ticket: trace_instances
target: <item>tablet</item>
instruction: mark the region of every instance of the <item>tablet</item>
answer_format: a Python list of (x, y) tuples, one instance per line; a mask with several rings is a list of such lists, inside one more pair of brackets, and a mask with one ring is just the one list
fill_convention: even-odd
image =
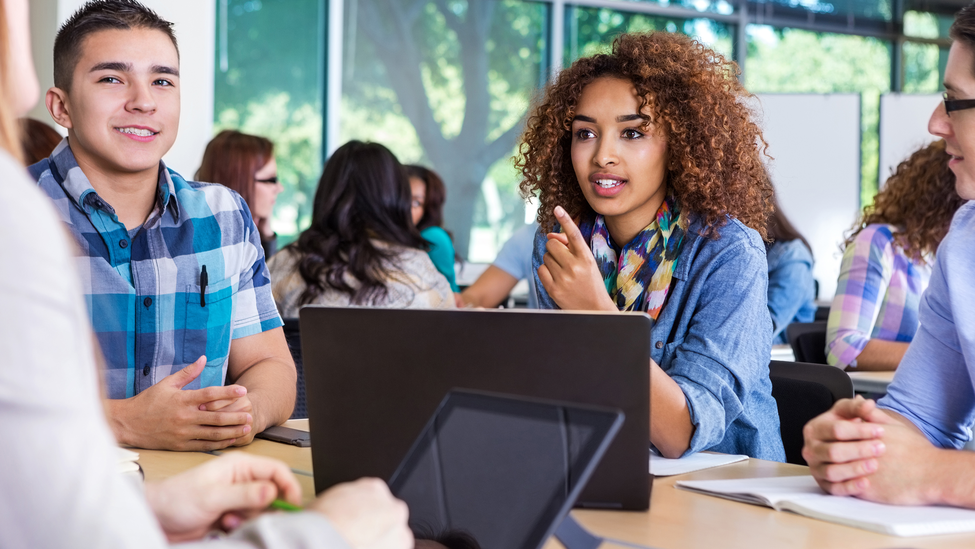
[(389, 481), (391, 491), (410, 506), (410, 528), (418, 539), (447, 539), (452, 536), (470, 536), (482, 549), (538, 549), (551, 536), (570, 509), (608, 446), (623, 422), (623, 412), (607, 408), (481, 392), (452, 390), (445, 397)]

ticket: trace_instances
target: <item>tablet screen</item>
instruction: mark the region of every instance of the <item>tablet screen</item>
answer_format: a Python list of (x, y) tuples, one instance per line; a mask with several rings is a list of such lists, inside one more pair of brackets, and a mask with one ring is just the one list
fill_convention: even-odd
[(458, 537), (469, 536), (483, 549), (534, 549), (541, 546), (567, 512), (622, 421), (622, 413), (606, 409), (462, 391), (450, 391), (390, 481), (392, 492), (409, 505), (411, 527), (418, 539), (438, 539), (450, 549), (452, 536), (457, 547), (471, 547), (471, 543), (458, 541)]

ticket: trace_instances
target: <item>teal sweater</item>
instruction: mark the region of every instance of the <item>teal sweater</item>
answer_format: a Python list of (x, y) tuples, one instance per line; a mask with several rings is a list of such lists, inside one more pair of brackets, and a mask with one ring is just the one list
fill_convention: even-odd
[(459, 288), (456, 283), (455, 277), (454, 262), (455, 253), (452, 241), (447, 233), (443, 228), (436, 226), (432, 226), (421, 231), (421, 236), (430, 244), (428, 254), (437, 270), (446, 277), (453, 292), (460, 292)]

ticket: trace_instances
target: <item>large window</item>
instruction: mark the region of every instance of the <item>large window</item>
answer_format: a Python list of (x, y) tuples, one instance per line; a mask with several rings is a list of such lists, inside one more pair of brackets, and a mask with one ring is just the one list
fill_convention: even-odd
[(610, 50), (613, 37), (629, 32), (642, 32), (657, 31), (678, 32), (692, 36), (729, 58), (733, 58), (734, 28), (726, 24), (702, 17), (687, 19), (629, 12), (603, 8), (571, 7), (566, 10), (565, 54), (563, 59), (566, 66), (576, 59)]
[(285, 189), (278, 198), (272, 225), (285, 245), (309, 224), (312, 200), (322, 168), (324, 53), (324, 3), (318, 0), (218, 0), (215, 76), (215, 133), (228, 128), (268, 137), (274, 142), (280, 178)]
[(936, 3), (908, 0), (217, 0), (215, 129), (237, 128), (274, 139), (285, 192), (278, 199), (273, 225), (285, 243), (307, 226), (325, 151), (353, 138), (381, 142), (406, 163), (422, 163), (441, 173), (448, 187), (446, 222), (459, 252), (470, 261), (490, 261), (508, 236), (534, 214), (533, 204), (523, 202), (517, 190), (519, 179), (511, 161), (532, 98), (556, 67), (609, 48), (613, 38), (623, 32), (658, 30), (689, 34), (742, 65), (744, 83), (751, 92), (825, 93), (854, 92), (862, 95), (861, 198), (866, 204), (874, 197), (877, 179), (879, 95), (886, 92), (932, 93), (940, 90), (949, 43), (947, 36), (955, 0)]
[(340, 143), (352, 139), (377, 141), (389, 147), (404, 163), (421, 163), (439, 172), (447, 187), (446, 227), (452, 232), (458, 252), (473, 261), (491, 261), (506, 238), (526, 221), (526, 207), (517, 190), (519, 179), (511, 163), (533, 92), (545, 82), (547, 4), (512, 0), (431, 1), (427, 0), (346, 0), (343, 55)]
[(748, 30), (748, 53), (745, 85), (752, 93), (821, 93), (852, 92), (861, 93), (861, 203), (868, 203), (875, 194), (879, 159), (878, 127), (880, 94), (889, 91), (891, 79), (890, 44), (874, 38), (846, 35), (819, 33), (793, 29), (776, 29), (767, 26), (749, 25)]

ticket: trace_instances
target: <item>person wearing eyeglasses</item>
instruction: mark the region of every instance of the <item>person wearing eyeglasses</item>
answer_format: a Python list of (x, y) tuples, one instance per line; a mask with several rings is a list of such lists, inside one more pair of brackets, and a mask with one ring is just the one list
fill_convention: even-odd
[[(972, 439), (975, 416), (975, 269), (975, 204), (968, 202), (959, 208), (938, 250), (928, 287), (921, 298), (919, 310), (920, 325), (888, 388), (888, 394), (877, 402), (861, 398), (840, 400), (830, 411), (812, 420), (804, 429), (805, 443), (803, 455), (819, 485), (834, 495), (850, 495), (878, 502), (911, 505), (941, 504), (975, 509), (975, 453), (958, 450)], [(935, 109), (928, 126), (930, 132), (944, 139), (948, 166), (956, 177), (956, 190), (962, 199), (975, 200), (975, 101), (975, 3), (961, 10), (950, 30), (952, 43), (945, 70), (946, 101)]]
[(921, 294), (928, 285), (935, 252), (947, 232), (953, 215), (964, 202), (955, 190), (956, 178), (948, 166), (949, 155), (945, 150), (945, 142), (940, 140), (920, 148), (900, 164), (870, 205), (866, 206), (848, 238), (827, 323), (826, 345), (827, 363), (850, 370), (895, 370), (918, 328), (918, 311)]
[(284, 189), (278, 178), (273, 142), (264, 137), (246, 134), (235, 130), (224, 130), (212, 139), (206, 147), (201, 166), (196, 175), (198, 181), (218, 183), (225, 185), (240, 194), (248, 206), (254, 222), (258, 229), (266, 260), (277, 251), (277, 236), (270, 225), (270, 220), (278, 194)]

